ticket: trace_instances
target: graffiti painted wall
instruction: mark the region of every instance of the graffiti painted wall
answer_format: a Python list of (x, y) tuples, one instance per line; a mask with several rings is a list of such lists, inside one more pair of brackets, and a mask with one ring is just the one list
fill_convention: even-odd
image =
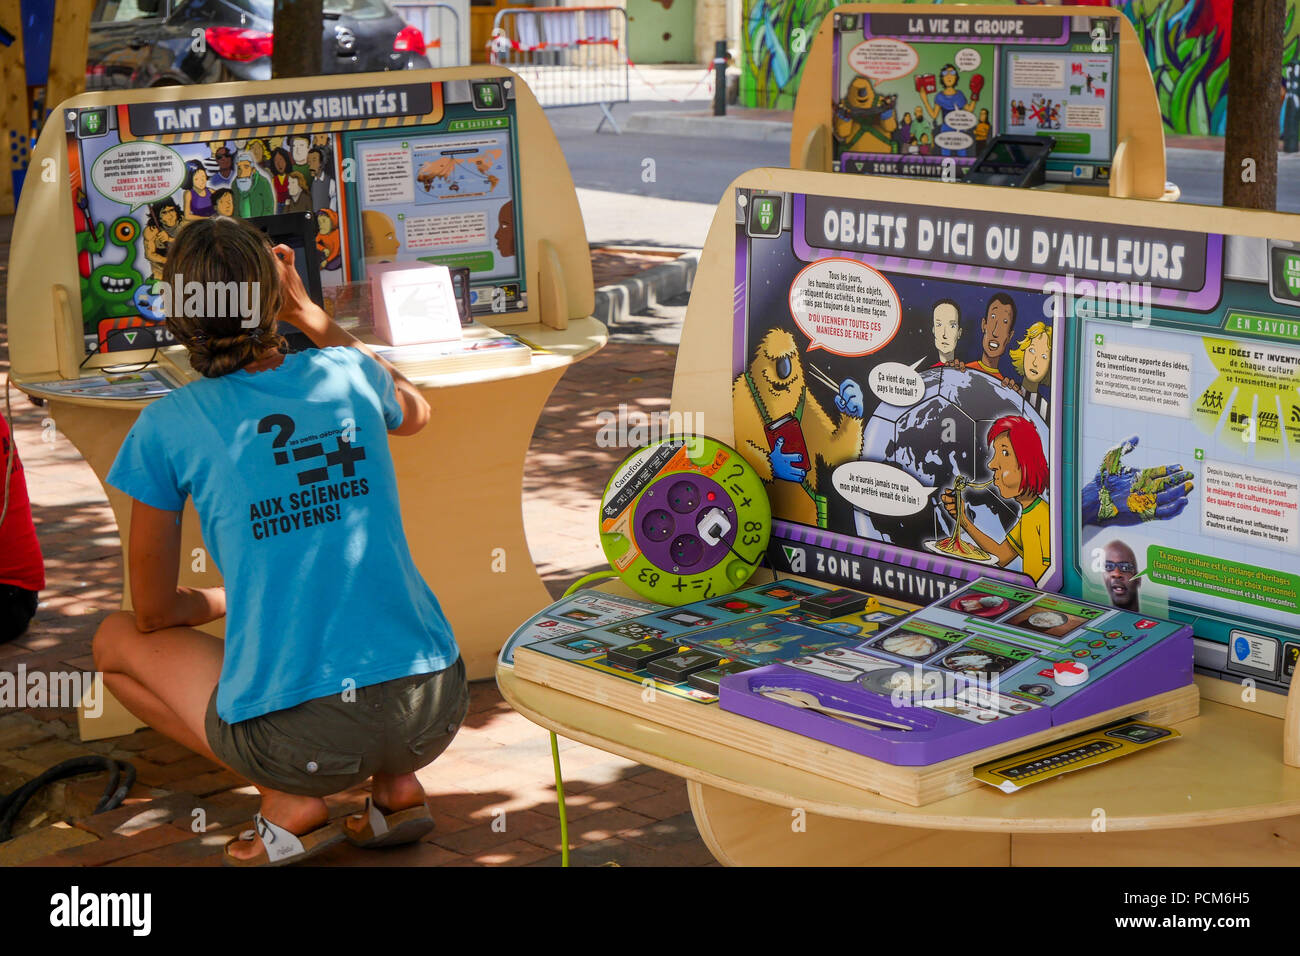
[[(1135, 26), (1153, 75), (1167, 132), (1194, 135), (1223, 135), (1226, 124), (1228, 60), (1231, 43), (1231, 0), (1110, 0)], [(822, 18), (837, 5), (836, 0), (743, 0), (743, 72), (740, 89), (742, 105), (782, 109), (792, 108), (805, 58)], [(1284, 98), (1282, 123), (1292, 111), (1300, 110), (1300, 29), (1299, 0), (1288, 0), (1283, 56), (1284, 72), (1289, 82), (1289, 94)], [(1283, 84), (1279, 81), (1279, 96), (1283, 96)]]

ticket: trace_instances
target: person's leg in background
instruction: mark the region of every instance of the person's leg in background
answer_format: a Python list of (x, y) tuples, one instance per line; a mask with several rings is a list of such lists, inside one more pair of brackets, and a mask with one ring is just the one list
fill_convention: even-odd
[(8, 584), (0, 584), (0, 644), (13, 640), (25, 633), (38, 605), (38, 593)]

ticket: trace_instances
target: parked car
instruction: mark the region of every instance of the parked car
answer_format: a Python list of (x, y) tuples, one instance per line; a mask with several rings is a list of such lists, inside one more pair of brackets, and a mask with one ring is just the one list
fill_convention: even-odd
[[(98, 0), (91, 22), (87, 68), (87, 89), (96, 90), (243, 80), (265, 80), (271, 77), (272, 21), (273, 0)], [(322, 72), (328, 74), (428, 68), (424, 38), (418, 28), (406, 24), (384, 0), (324, 0), (324, 27), (322, 35)]]

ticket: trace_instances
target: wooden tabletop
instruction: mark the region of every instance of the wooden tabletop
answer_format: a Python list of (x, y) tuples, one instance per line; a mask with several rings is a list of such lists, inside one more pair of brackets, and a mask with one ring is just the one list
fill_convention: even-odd
[[(551, 371), (581, 360), (604, 346), (609, 338), (605, 326), (593, 317), (570, 320), (566, 330), (557, 330), (539, 323), (504, 327), (501, 331), (518, 337), (535, 350), (528, 364), (485, 368), (425, 375), (406, 375), (418, 388), (429, 390), (481, 384)], [(170, 348), (159, 354), (161, 361), (152, 361), (156, 352), (152, 349), (115, 353), (86, 364), (83, 374), (88, 376), (103, 375), (105, 366), (135, 370), (161, 368), (186, 382), (195, 374), (189, 370), (187, 356), (182, 348)], [(151, 398), (135, 400), (108, 399), (45, 391), (34, 386), (38, 383), (58, 379), (58, 372), (13, 375), (14, 385), (27, 393), (77, 406), (140, 410), (156, 399)]]
[(564, 736), (695, 781), (767, 802), (824, 815), (897, 826), (990, 832), (1059, 833), (1092, 831), (1099, 811), (1104, 812), (1106, 831), (1185, 828), (1270, 819), (1300, 814), (1300, 771), (1281, 762), (1282, 721), (1270, 716), (1203, 699), (1201, 716), (1178, 723), (1182, 738), (1098, 768), (1081, 771), (1007, 795), (987, 786), (920, 807), (911, 807), (866, 791), (622, 712), (611, 707), (519, 679), (511, 666), (499, 665), (496, 679), (503, 695), (514, 708), (534, 722)]

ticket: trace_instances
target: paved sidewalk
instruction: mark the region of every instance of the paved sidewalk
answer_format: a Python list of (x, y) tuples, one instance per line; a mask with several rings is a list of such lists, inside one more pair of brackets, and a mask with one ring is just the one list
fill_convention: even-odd
[[(88, 753), (105, 753), (132, 761), (140, 775), (126, 805), (105, 815), (87, 816), (103, 789), (104, 776), (85, 776), (52, 786), (22, 814), (14, 840), (0, 846), (0, 864), (84, 866), (219, 865), (223, 842), (249, 825), (257, 794), (232, 775), (149, 729), (108, 741), (79, 743), (71, 709), (0, 709), (0, 792), (8, 792), (61, 760)], [(559, 865), (559, 836), (548, 735), (509, 709), (491, 681), (473, 684), (470, 716), (448, 752), (420, 774), (435, 809), (438, 828), (420, 844), (378, 853), (341, 845), (318, 858), (320, 865), (462, 866), (467, 865)], [(13, 423), (46, 559), (48, 584), (32, 627), (22, 639), (0, 647), (0, 671), (91, 669), (90, 638), (101, 618), (118, 606), (122, 577), (118, 537), (109, 507), (97, 479), (47, 414), (15, 389), (11, 392)], [(537, 427), (522, 486), (526, 527), (534, 557), (555, 594), (578, 576), (605, 565), (596, 536), (595, 502), (624, 449), (597, 447), (598, 411), (613, 410), (630, 395), (638, 396), (632, 407), (645, 413), (667, 408), (675, 349), (616, 342), (563, 377)], [(706, 865), (714, 862), (695, 830), (682, 780), (573, 742), (561, 740), (573, 865)], [(649, 255), (602, 253), (597, 263), (607, 281), (663, 260)], [(366, 791), (359, 789), (330, 800), (335, 817), (360, 809)], [(0, 270), (6, 269), (12, 218), (0, 218)], [(8, 349), (0, 312), (0, 376), (8, 376)], [(0, 271), (0, 304), (7, 275)]]

